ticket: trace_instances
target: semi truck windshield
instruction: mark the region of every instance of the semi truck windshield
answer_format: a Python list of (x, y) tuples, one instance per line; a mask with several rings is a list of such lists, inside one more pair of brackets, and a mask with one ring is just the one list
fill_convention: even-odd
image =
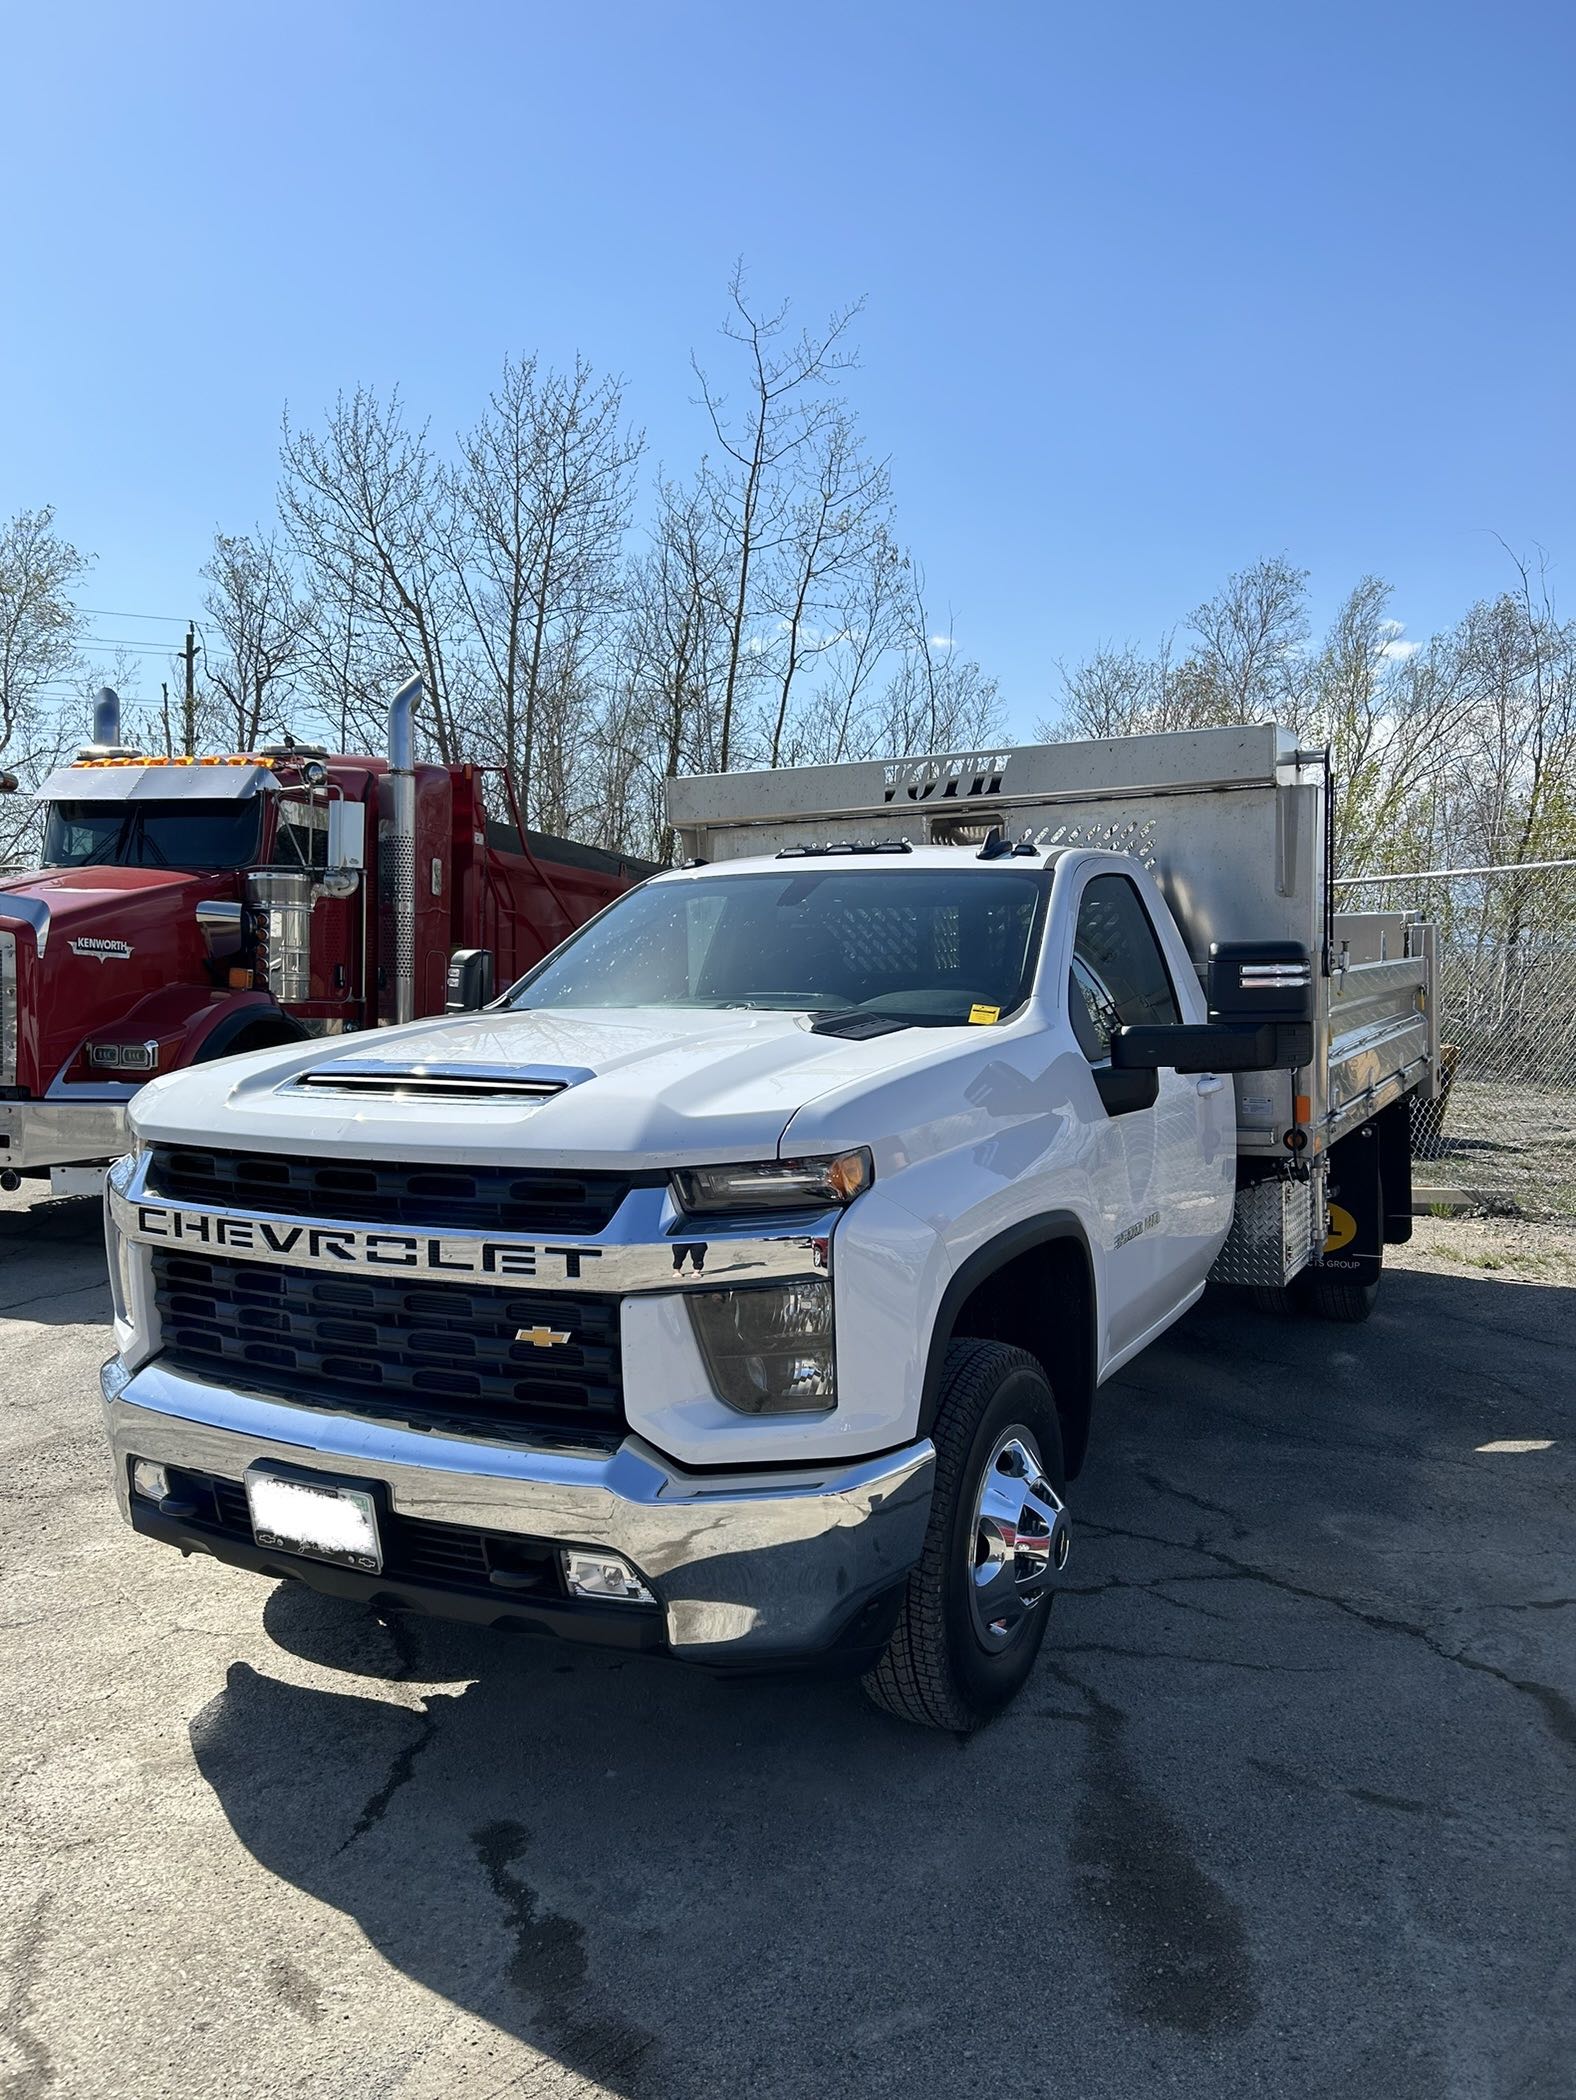
[(49, 805), (41, 865), (50, 869), (104, 865), (199, 870), (233, 869), (254, 864), (258, 849), (262, 808), (259, 798), (234, 801), (53, 802)]
[(946, 1025), (1000, 1016), (1022, 1003), (1030, 988), (1047, 880), (1039, 872), (810, 870), (800, 867), (767, 873), (650, 883), (618, 902), (515, 988), (510, 1002), (515, 1008), (673, 1006), (827, 1012), (866, 1011), (917, 1024)]

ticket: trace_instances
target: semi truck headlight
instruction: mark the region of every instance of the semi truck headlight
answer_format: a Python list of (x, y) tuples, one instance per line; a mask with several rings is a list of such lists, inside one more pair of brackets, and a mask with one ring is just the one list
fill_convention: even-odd
[(136, 1044), (104, 1042), (90, 1044), (88, 1048), (89, 1063), (95, 1068), (141, 1072), (150, 1072), (157, 1069), (159, 1058), (159, 1043), (155, 1040)]
[(827, 1280), (815, 1280), (714, 1291), (693, 1290), (685, 1294), (694, 1330), (716, 1395), (737, 1412), (752, 1414), (831, 1411), (836, 1405), (834, 1341), (831, 1286)]
[(697, 1215), (843, 1207), (870, 1186), (874, 1178), (871, 1152), (862, 1146), (835, 1155), (678, 1169), (672, 1177), (676, 1200), (686, 1214)]

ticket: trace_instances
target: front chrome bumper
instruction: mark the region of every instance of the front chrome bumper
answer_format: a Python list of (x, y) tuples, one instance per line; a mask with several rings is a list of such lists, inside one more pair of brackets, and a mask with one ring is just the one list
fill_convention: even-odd
[(0, 1101), (0, 1172), (7, 1168), (20, 1171), (57, 1165), (106, 1163), (127, 1151), (126, 1101)]
[[(121, 1511), (131, 1521), (130, 1460), (142, 1458), (235, 1482), (258, 1460), (278, 1460), (380, 1485), (397, 1515), (560, 1544), (609, 1549), (634, 1565), (657, 1598), (667, 1649), (683, 1659), (714, 1664), (774, 1665), (804, 1659), (826, 1650), (917, 1561), (922, 1549), (933, 1484), (934, 1448), (926, 1439), (887, 1455), (846, 1465), (709, 1475), (680, 1470), (633, 1436), (611, 1454), (529, 1450), (489, 1441), (446, 1437), (243, 1393), (150, 1364), (131, 1375), (113, 1358), (101, 1374), (104, 1405)], [(443, 1615), (443, 1593), (436, 1590), (422, 1607)]]

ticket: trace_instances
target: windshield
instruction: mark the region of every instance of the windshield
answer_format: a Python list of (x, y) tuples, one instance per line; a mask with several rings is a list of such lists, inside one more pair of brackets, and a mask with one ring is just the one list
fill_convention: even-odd
[(261, 812), (260, 797), (232, 801), (59, 801), (49, 804), (41, 865), (48, 869), (108, 865), (196, 870), (235, 869), (256, 862)]
[(1045, 880), (1039, 873), (999, 871), (803, 869), (803, 865), (781, 871), (649, 883), (615, 904), (513, 989), (513, 1008), (671, 1006), (825, 1012), (865, 1011), (918, 1024), (941, 1025), (996, 1018), (1021, 1004), (1031, 984)]

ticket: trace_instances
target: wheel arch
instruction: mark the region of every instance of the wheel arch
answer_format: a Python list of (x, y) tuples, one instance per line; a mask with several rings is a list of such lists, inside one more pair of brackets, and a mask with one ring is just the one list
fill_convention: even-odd
[(1025, 1349), (1041, 1362), (1051, 1382), (1061, 1428), (1067, 1478), (1077, 1475), (1087, 1452), (1097, 1373), (1097, 1290), (1088, 1241), (1080, 1221), (1068, 1211), (1026, 1220), (989, 1240), (960, 1263), (943, 1292), (930, 1336), (921, 1395), (920, 1432), (928, 1434), (940, 1403), (947, 1350), (951, 1340), (965, 1336), (1005, 1342)]
[(219, 1012), (208, 1027), (192, 1030), (182, 1046), (181, 1065), (212, 1061), (251, 1048), (262, 1048), (307, 1040), (308, 1031), (267, 997), (250, 999)]

